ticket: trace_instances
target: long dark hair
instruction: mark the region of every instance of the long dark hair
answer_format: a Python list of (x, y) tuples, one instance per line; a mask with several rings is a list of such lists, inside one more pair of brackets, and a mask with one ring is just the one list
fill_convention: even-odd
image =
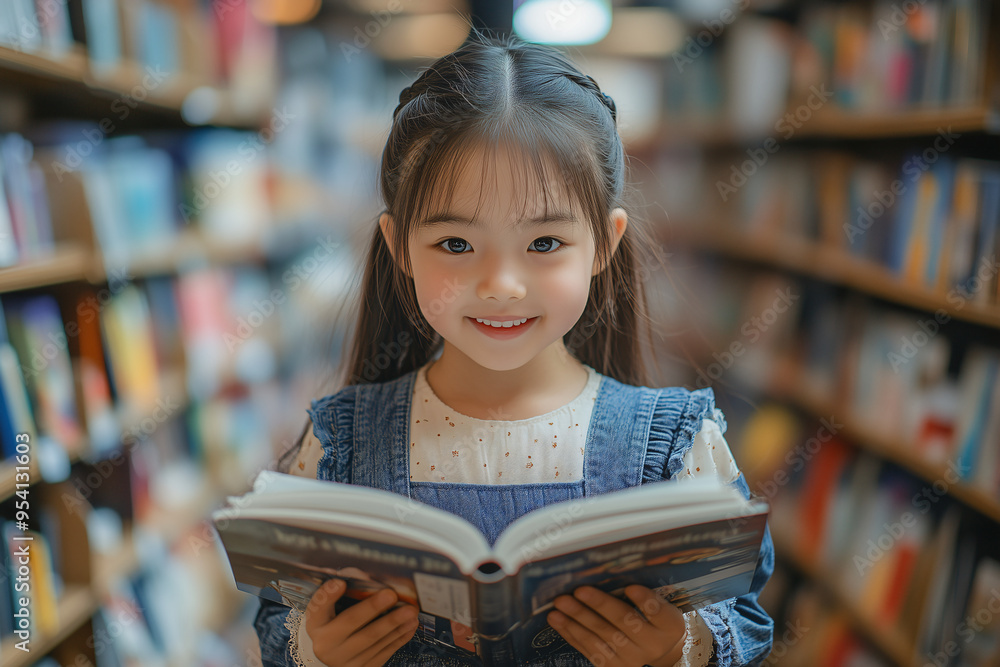
[[(410, 273), (407, 243), (411, 230), (422, 219), (432, 192), (447, 192), (462, 161), (476, 148), (504, 143), (522, 147), (526, 169), (544, 183), (547, 169), (558, 168), (561, 183), (580, 206), (591, 227), (598, 259), (605, 269), (593, 277), (584, 314), (563, 339), (569, 353), (601, 373), (628, 384), (647, 385), (649, 375), (640, 335), (643, 325), (649, 343), (649, 319), (640, 273), (642, 251), (654, 247), (652, 238), (628, 202), (636, 193), (628, 186), (626, 158), (617, 128), (617, 111), (613, 100), (557, 50), (506, 36), (492, 36), (474, 32), (460, 48), (430, 65), (400, 96), (381, 161), (379, 186), (386, 212), (394, 218), (391, 253), (378, 224), (372, 225), (350, 350), (338, 385), (377, 383), (395, 379), (428, 363), (443, 343), (419, 310)], [(610, 212), (618, 206), (629, 212), (629, 224), (613, 256)]]

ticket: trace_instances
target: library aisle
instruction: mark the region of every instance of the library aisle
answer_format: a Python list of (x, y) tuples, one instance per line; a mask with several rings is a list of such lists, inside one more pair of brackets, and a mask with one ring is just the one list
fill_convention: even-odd
[[(555, 43), (615, 100), (635, 191), (633, 217), (654, 233), (658, 263), (643, 268), (655, 327), (655, 386), (712, 387), (728, 422), (727, 439), (753, 493), (770, 504), (777, 567), (761, 598), (776, 627), (769, 666), (981, 667), (1000, 664), (1000, 6), (991, 0), (517, 0), (3, 0), (0, 4), (0, 551), (0, 667), (260, 666), (253, 624), (258, 598), (237, 590), (209, 515), (299, 440), (310, 401), (335, 390), (365, 241), (380, 211), (375, 175), (399, 93), (434, 59), (457, 48), (475, 26)], [(526, 23), (530, 8), (545, 19), (539, 32)]]

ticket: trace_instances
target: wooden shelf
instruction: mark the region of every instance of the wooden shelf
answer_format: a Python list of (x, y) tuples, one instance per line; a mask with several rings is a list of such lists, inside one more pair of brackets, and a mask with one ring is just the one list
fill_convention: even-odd
[[(818, 418), (835, 415), (838, 422), (845, 425), (841, 433), (848, 439), (883, 459), (888, 460), (902, 467), (931, 484), (948, 479), (946, 466), (926, 461), (911, 453), (901, 439), (881, 434), (862, 424), (852, 416), (852, 411), (847, 407), (823, 398), (800, 382), (786, 387), (773, 387), (767, 393), (782, 401), (796, 406), (800, 409)], [(948, 484), (948, 494), (968, 507), (977, 511), (995, 522), (1000, 523), (1000, 500), (966, 482), (959, 482), (954, 484)]]
[(26, 52), (0, 45), (0, 79), (24, 84), (31, 88), (61, 86), (60, 92), (69, 96), (82, 94), (110, 99), (129, 99), (129, 107), (134, 106), (146, 112), (165, 112), (174, 117), (178, 125), (185, 125), (181, 117), (182, 106), (190, 93), (198, 88), (211, 88), (216, 95), (217, 111), (207, 124), (232, 127), (257, 128), (265, 121), (263, 109), (260, 117), (238, 113), (229, 90), (215, 88), (210, 81), (199, 79), (189, 74), (178, 72), (161, 81), (144, 81), (148, 76), (139, 63), (126, 60), (116, 67), (105, 71), (92, 69), (84, 49), (76, 47), (58, 59), (47, 56), (44, 52)]
[(850, 288), (886, 300), (930, 313), (942, 310), (952, 318), (988, 327), (1000, 329), (1000, 305), (984, 305), (962, 300), (962, 308), (957, 308), (948, 297), (948, 293), (941, 293), (906, 283), (889, 270), (870, 261), (853, 257), (840, 250), (827, 247), (813, 241), (767, 236), (754, 236), (717, 225), (704, 225), (697, 229), (693, 227), (672, 227), (664, 233), (670, 242), (687, 244), (697, 249), (722, 255), (729, 258), (752, 262)]
[[(186, 388), (186, 374), (184, 370), (175, 368), (162, 371), (160, 375), (160, 388), (158, 395), (167, 397), (174, 396), (179, 397), (180, 410), (170, 417), (178, 416), (183, 410), (189, 400)], [(15, 464), (10, 460), (0, 462), (0, 502), (12, 496), (16, 489), (16, 477)], [(125, 426), (136, 422), (146, 415), (145, 411), (122, 411), (118, 416), (118, 421), (124, 431)], [(33, 453), (30, 459), (29, 472), (31, 486), (42, 481), (37, 462), (37, 456)], [(78, 451), (84, 452), (90, 448), (85, 436)], [(82, 457), (75, 451), (70, 457), (70, 463), (75, 463)]]
[(268, 256), (262, 246), (262, 241), (258, 239), (236, 243), (226, 243), (206, 237), (193, 231), (185, 230), (168, 246), (155, 252), (139, 254), (129, 259), (129, 273), (135, 277), (172, 274), (184, 268), (194, 265), (232, 265), (249, 262), (257, 262), (266, 260)]
[(833, 108), (821, 110), (798, 130), (794, 136), (832, 138), (868, 138), (933, 136), (943, 129), (961, 133), (971, 133), (980, 132), (990, 134), (1000, 134), (1000, 110), (984, 106), (962, 108), (928, 109), (856, 113)]
[[(131, 527), (125, 533), (127, 547), (112, 558), (95, 560), (102, 565), (95, 568), (93, 586), (76, 585), (66, 588), (58, 603), (60, 626), (59, 631), (49, 636), (31, 636), (29, 653), (14, 648), (16, 638), (6, 638), (0, 648), (3, 658), (0, 667), (25, 667), (36, 662), (59, 644), (74, 631), (89, 620), (100, 606), (100, 595), (105, 591), (115, 577), (128, 576), (138, 571), (140, 564), (138, 557), (131, 545)], [(150, 529), (162, 535), (168, 543), (184, 533), (183, 531), (202, 520), (207, 512), (219, 504), (220, 499), (209, 483), (206, 488), (190, 503), (181, 510), (158, 510)]]
[(56, 60), (39, 53), (22, 51), (5, 46), (0, 46), (0, 72), (22, 74), (65, 83), (70, 82), (83, 84), (88, 72), (88, 63), (85, 53), (79, 49), (73, 49), (64, 56)]
[(800, 139), (873, 139), (933, 136), (943, 129), (961, 133), (1000, 134), (1000, 109), (984, 106), (873, 112), (853, 112), (837, 108), (820, 109), (799, 127), (789, 126), (795, 133), (787, 139), (777, 131), (765, 133), (751, 132), (736, 128), (725, 117), (688, 119), (682, 118), (668, 118), (651, 137), (628, 142), (629, 151), (648, 151), (678, 143), (692, 143), (709, 148), (740, 148), (750, 144), (757, 144), (772, 136), (778, 143), (793, 142)]
[(914, 649), (898, 629), (886, 627), (876, 616), (861, 609), (849, 596), (842, 592), (832, 573), (816, 565), (797, 553), (792, 546), (793, 542), (778, 531), (772, 529), (772, 536), (777, 556), (805, 575), (808, 579), (817, 583), (826, 595), (836, 603), (837, 607), (844, 611), (853, 629), (869, 644), (891, 660), (899, 667), (910, 667), (913, 663)]
[[(127, 274), (134, 278), (173, 274), (193, 265), (233, 265), (267, 261), (270, 257), (261, 239), (234, 244), (208, 239), (194, 232), (184, 231), (158, 251), (139, 254), (129, 258)], [(75, 246), (55, 248), (51, 255), (26, 261), (0, 270), (0, 294), (77, 281), (98, 284), (105, 282), (108, 276), (101, 259), (93, 250)]]
[(69, 282), (82, 281), (96, 283), (105, 280), (105, 271), (95, 260), (93, 253), (86, 248), (71, 246), (56, 248), (50, 256), (29, 260), (11, 267), (0, 269), (0, 293), (16, 291)]
[(25, 652), (15, 648), (16, 638), (9, 637), (4, 640), (0, 651), (3, 657), (0, 663), (3, 667), (23, 667), (33, 664), (53, 649), (82, 625), (89, 621), (98, 608), (97, 596), (88, 586), (76, 585), (65, 589), (58, 602), (58, 611), (60, 622), (59, 631), (52, 635), (44, 636), (33, 634), (30, 638), (29, 647), (31, 651)]

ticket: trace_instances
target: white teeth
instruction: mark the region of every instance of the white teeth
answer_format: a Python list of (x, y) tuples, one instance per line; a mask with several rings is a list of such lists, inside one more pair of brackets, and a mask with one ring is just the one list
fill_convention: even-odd
[(476, 321), (497, 328), (509, 328), (513, 326), (518, 326), (526, 322), (528, 318), (523, 318), (519, 320), (502, 322), (496, 322), (480, 318), (476, 318)]

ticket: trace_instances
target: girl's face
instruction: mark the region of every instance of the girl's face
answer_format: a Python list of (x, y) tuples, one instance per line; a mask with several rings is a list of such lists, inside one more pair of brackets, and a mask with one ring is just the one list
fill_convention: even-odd
[[(566, 352), (561, 338), (579, 321), (587, 302), (591, 279), (599, 270), (595, 260), (595, 242), (578, 206), (566, 197), (563, 187), (550, 172), (544, 186), (548, 195), (548, 211), (539, 182), (526, 174), (516, 149), (499, 148), (495, 153), (474, 153), (457, 179), (449, 201), (431, 200), (426, 218), (418, 221), (408, 241), (417, 301), (425, 318), (447, 343), (481, 366), (498, 371), (517, 369), (544, 353)], [(492, 161), (483, 179), (484, 159)], [(624, 231), (624, 211), (620, 227)]]

